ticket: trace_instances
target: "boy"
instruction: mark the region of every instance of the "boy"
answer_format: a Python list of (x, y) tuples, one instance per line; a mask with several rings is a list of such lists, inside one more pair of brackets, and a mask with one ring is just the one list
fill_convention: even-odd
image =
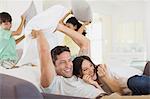
[(12, 25), (11, 21), (12, 23), (12, 19), (9, 13), (5, 12), (1, 12), (0, 15), (0, 66), (1, 66), (5, 68), (9, 69), (13, 67), (14, 67), (17, 62), (18, 58), (17, 59), (16, 44), (15, 39), (12, 37), (15, 36), (20, 35), (22, 31), (25, 21), (25, 17), (23, 16), (21, 17), (21, 21), (20, 25), (16, 31), (10, 31)]

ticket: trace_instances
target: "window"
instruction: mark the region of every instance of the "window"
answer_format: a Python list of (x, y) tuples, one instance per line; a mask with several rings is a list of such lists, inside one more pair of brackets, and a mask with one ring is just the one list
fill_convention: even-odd
[(91, 47), (90, 45), (91, 49), (91, 57), (95, 64), (98, 64), (102, 62), (102, 24), (100, 18), (98, 14), (94, 14), (94, 17), (92, 22), (87, 29), (89, 29), (87, 31), (87, 35), (90, 40), (90, 43)]

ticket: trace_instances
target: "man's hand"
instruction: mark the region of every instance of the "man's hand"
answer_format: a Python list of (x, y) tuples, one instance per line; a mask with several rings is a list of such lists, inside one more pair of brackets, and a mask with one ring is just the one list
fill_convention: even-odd
[(31, 33), (33, 39), (37, 38), (39, 34), (39, 32), (42, 30), (35, 30), (33, 29)]

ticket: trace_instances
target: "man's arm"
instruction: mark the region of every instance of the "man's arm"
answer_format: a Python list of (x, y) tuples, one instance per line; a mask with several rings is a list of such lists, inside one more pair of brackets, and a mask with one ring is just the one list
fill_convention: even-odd
[(20, 35), (23, 29), (23, 27), (25, 23), (25, 17), (23, 16), (21, 16), (21, 22), (17, 30), (12, 32), (12, 36), (15, 36)]
[(43, 31), (34, 31), (33, 29), (32, 34), (33, 35), (37, 37), (37, 39), (38, 49), (40, 58), (41, 72), (41, 84), (43, 88), (45, 88), (49, 86), (52, 82), (52, 81), (56, 75), (55, 69), (54, 65), (52, 61), (51, 55), (49, 51), (49, 45), (43, 33), (41, 32)]
[(71, 38), (72, 38), (72, 39), (80, 48), (79, 55), (90, 55), (89, 51), (90, 52), (89, 50), (90, 46), (90, 42), (89, 39), (86, 38), (86, 37), (79, 33), (63, 25), (59, 23), (57, 27), (57, 30), (62, 32)]

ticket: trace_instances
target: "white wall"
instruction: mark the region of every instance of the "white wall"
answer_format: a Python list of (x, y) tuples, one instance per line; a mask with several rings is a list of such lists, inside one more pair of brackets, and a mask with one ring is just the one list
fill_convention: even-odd
[[(136, 34), (128, 34), (127, 33), (127, 38), (129, 35), (129, 39), (127, 40), (133, 39), (141, 40), (141, 42), (146, 42), (147, 48), (147, 58), (149, 58), (150, 60), (150, 41), (148, 37), (150, 37), (150, 27), (149, 29), (150, 23), (150, 12), (149, 14), (150, 8), (150, 3), (145, 2), (142, 0), (88, 0), (93, 12), (99, 14), (100, 17), (102, 22), (102, 35), (103, 53), (104, 55), (103, 56), (104, 60), (109, 57), (110, 59), (110, 54), (115, 51), (114, 49), (116, 45), (116, 41), (117, 43), (120, 39), (120, 37), (126, 36), (125, 33), (123, 36), (122, 34), (118, 32), (118, 24), (121, 23), (127, 22), (128, 23), (138, 21), (136, 22), (140, 22), (141, 26), (139, 30), (137, 30), (142, 32), (137, 36)], [(32, 1), (30, 0), (1, 0), (0, 3), (0, 11), (9, 11), (12, 16), (14, 21), (13, 22), (13, 29), (15, 30), (18, 26), (20, 22), (20, 17), (24, 9), (27, 8), (29, 1)], [(61, 4), (67, 7), (70, 7), (70, 1), (68, 0), (33, 0), (36, 1), (40, 1), (40, 3), (38, 5), (41, 10), (43, 8), (44, 10), (55, 4)], [(136, 38), (134, 38), (135, 35), (138, 37)], [(145, 41), (144, 40), (147, 38), (147, 40)], [(143, 28), (144, 30), (141, 29)]]
[(150, 39), (149, 41), (150, 37), (150, 11), (149, 13), (150, 9), (150, 1), (149, 2), (148, 1), (146, 5), (146, 9), (145, 13), (146, 11), (145, 22), (145, 35), (147, 48), (147, 60), (150, 60)]
[[(123, 65), (123, 63), (125, 63), (124, 65), (131, 65), (133, 61), (145, 61), (146, 59), (146, 50), (145, 37), (146, 37), (150, 34), (146, 34), (146, 36), (144, 36), (144, 30), (146, 26), (150, 26), (149, 23), (150, 25), (149, 21), (145, 26), (145, 22), (149, 20), (148, 19), (149, 16), (145, 15), (145, 10), (147, 2), (145, 2), (141, 0), (102, 0), (93, 1), (91, 0), (90, 3), (91, 6), (93, 11), (99, 14), (102, 20), (102, 27), (103, 51), (103, 56), (104, 62), (108, 63), (108, 61), (117, 60), (119, 61), (116, 61), (121, 63), (117, 65)], [(147, 15), (150, 10), (147, 9)], [(147, 16), (147, 19), (144, 18)], [(147, 44), (148, 47), (150, 44)], [(150, 30), (146, 30), (149, 32)], [(149, 47), (149, 49), (150, 51), (150, 47)]]
[(21, 15), (27, 10), (30, 5), (31, 2), (34, 1), (37, 11), (37, 12), (41, 12), (43, 9), (43, 7), (42, 0), (0, 0), (0, 12), (5, 12), (3, 11), (10, 13), (10, 14), (12, 17), (12, 30), (16, 30), (18, 27), (21, 21)]
[[(103, 59), (106, 60), (109, 58), (111, 58), (111, 55), (119, 55), (119, 54), (123, 56), (114, 56), (117, 57), (121, 57), (126, 59), (132, 61), (131, 58), (134, 58), (138, 60), (142, 60), (144, 61), (147, 53), (150, 53), (150, 47), (148, 47), (147, 52), (146, 54), (145, 52), (146, 48), (145, 37), (148, 37), (147, 35), (150, 35), (149, 32), (150, 31), (148, 27), (146, 29), (146, 26), (150, 26), (149, 24), (150, 24), (148, 17), (150, 16), (148, 12), (149, 11), (147, 1), (141, 0), (88, 0), (93, 12), (99, 14), (100, 17), (102, 22), (102, 33), (103, 55)], [(67, 7), (70, 7), (69, 2), (66, 0), (67, 1), (57, 0), (45, 0), (46, 2), (44, 3), (45, 7), (47, 7), (51, 5), (60, 3), (61, 4)], [(148, 33), (144, 37), (144, 33), (145, 29), (147, 32), (145, 33)], [(126, 53), (122, 52), (125, 50), (129, 52)], [(140, 50), (142, 51), (138, 53), (135, 51)], [(146, 10), (144, 9), (147, 9), (147, 16), (145, 13)], [(121, 29), (125, 29), (128, 28), (127, 30), (118, 30)], [(134, 43), (134, 45), (130, 44), (130, 45), (127, 43)], [(149, 42), (148, 44), (147, 42), (147, 46), (150, 46)], [(122, 26), (120, 29), (118, 25)], [(147, 7), (145, 6), (147, 3)], [(150, 56), (150, 55), (148, 55), (146, 56)], [(136, 45), (137, 42), (137, 47)], [(146, 20), (145, 18), (146, 16)]]

